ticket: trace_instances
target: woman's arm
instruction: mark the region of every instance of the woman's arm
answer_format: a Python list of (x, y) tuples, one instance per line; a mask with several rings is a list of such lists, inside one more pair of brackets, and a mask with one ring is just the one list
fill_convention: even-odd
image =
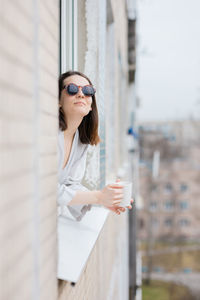
[(119, 205), (123, 197), (122, 190), (123, 186), (113, 184), (111, 185), (112, 184), (105, 186), (102, 190), (92, 191), (77, 191), (75, 195), (72, 199), (68, 204), (69, 205), (90, 204), (97, 204), (105, 206), (114, 207)]

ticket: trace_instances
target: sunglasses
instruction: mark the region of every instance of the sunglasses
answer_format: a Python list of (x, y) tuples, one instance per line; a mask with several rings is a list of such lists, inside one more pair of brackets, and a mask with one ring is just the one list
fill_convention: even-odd
[(85, 96), (94, 96), (95, 92), (96, 92), (95, 88), (91, 85), (79, 86), (73, 83), (71, 83), (69, 84), (64, 86), (63, 89), (65, 89), (69, 95), (75, 95), (79, 92), (79, 88), (81, 88), (82, 92)]

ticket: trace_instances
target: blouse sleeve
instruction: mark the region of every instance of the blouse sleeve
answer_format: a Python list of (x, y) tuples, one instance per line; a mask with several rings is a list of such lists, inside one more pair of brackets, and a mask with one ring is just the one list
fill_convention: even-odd
[(71, 176), (68, 176), (66, 182), (63, 184), (58, 183), (58, 205), (62, 207), (67, 207), (67, 208), (72, 216), (78, 221), (80, 221), (87, 211), (91, 209), (91, 205), (71, 205), (69, 206), (68, 204), (74, 197), (78, 190), (79, 191), (88, 191), (88, 189), (81, 184), (85, 171), (87, 149), (87, 148), (88, 147), (86, 147), (80, 158), (74, 163), (72, 174)]

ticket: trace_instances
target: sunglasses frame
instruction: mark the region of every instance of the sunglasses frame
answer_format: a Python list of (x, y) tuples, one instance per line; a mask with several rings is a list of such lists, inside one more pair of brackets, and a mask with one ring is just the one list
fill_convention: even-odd
[[(72, 84), (78, 88), (78, 90), (81, 88), (81, 90), (84, 95), (84, 96), (89, 97), (91, 97), (95, 95), (96, 91), (96, 89), (91, 85), (89, 85), (79, 86), (74, 83), (70, 83), (66, 85), (64, 85), (63, 89), (65, 89), (67, 93), (71, 96), (75, 95), (79, 92), (77, 90), (77, 93), (75, 94), (69, 94), (67, 90), (67, 87), (71, 84)], [(95, 92), (91, 95), (85, 95), (82, 89), (85, 87), (88, 87), (86, 86), (92, 87), (94, 91)]]

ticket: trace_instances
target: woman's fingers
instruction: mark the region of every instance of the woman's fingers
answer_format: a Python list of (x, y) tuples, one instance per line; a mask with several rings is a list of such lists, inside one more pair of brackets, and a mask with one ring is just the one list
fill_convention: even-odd
[[(130, 205), (126, 207), (129, 209), (132, 209), (132, 205)], [(130, 202), (132, 204), (134, 201), (132, 198)]]
[[(118, 205), (120, 204), (122, 199), (124, 198), (121, 197), (116, 197), (118, 198), (114, 198), (118, 200), (113, 201), (113, 205), (117, 206)], [(132, 209), (132, 205), (128, 205), (130, 206), (126, 206), (126, 208), (131, 209)], [(132, 204), (134, 201), (132, 198), (130, 202)], [(125, 210), (124, 208), (123, 212)]]
[[(132, 209), (132, 205), (130, 205), (126, 207), (129, 209)], [(131, 199), (130, 203), (133, 203), (134, 201), (135, 200)]]
[(119, 195), (115, 195), (114, 198), (116, 200), (122, 200), (123, 198), (123, 194), (117, 194)]
[(120, 213), (120, 209), (119, 211), (118, 206), (116, 207), (111, 206), (107, 206), (108, 209), (115, 213), (119, 215)]
[(118, 214), (122, 213), (120, 212), (125, 212), (125, 208), (123, 207), (118, 207), (117, 212), (118, 210)]
[(107, 208), (118, 215), (120, 215), (120, 213), (125, 212), (126, 208), (125, 210), (125, 207), (118, 206), (112, 207), (114, 206), (111, 206), (107, 207)]
[[(132, 205), (130, 205), (129, 204), (128, 209), (132, 209)], [(131, 199), (130, 203), (132, 204), (134, 201), (134, 199)]]
[(120, 213), (125, 211), (126, 210), (122, 207), (119, 207), (117, 210), (118, 214), (120, 214)]
[(123, 186), (118, 184), (109, 184), (108, 187), (114, 189), (123, 189)]
[(125, 208), (123, 207), (119, 207), (119, 210), (123, 212), (125, 211)]
[(119, 205), (121, 202), (121, 200), (114, 200), (113, 203), (114, 206), (119, 206)]

